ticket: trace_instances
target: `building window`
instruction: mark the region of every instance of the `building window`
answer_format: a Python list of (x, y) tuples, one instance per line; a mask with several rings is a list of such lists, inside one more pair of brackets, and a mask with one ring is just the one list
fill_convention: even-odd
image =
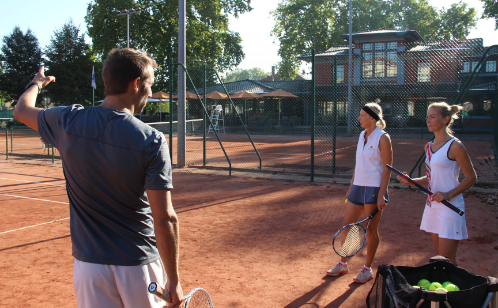
[(384, 52), (376, 52), (375, 55), (375, 64), (374, 71), (375, 77), (380, 78), (386, 77), (385, 76), (385, 71), (386, 53)]
[[(344, 65), (337, 65), (337, 83), (344, 83)], [(332, 84), (333, 82), (334, 73), (333, 70), (333, 65), (332, 67)]]
[(387, 77), (389, 78), (393, 78), (397, 76), (397, 52), (387, 52)]
[(418, 77), (417, 81), (420, 82), (430, 82), (430, 63), (418, 63), (418, 73), (417, 77)]
[(470, 62), (463, 62), (462, 69), (461, 68), (461, 73), (470, 73)]
[(490, 100), (484, 100), (483, 103), (483, 108), (485, 111), (489, 111), (491, 109), (492, 101)]
[(375, 51), (363, 52), (362, 75), (363, 78), (385, 78), (386, 76), (389, 78), (395, 78), (397, 75), (397, 51), (386, 51), (386, 43), (375, 43), (375, 45), (369, 44), (363, 44), (365, 50), (365, 45), (369, 45), (370, 51), (372, 47), (375, 47)]
[(415, 103), (413, 101), (409, 101), (407, 106), (408, 112), (408, 116), (414, 116), (415, 114)]
[[(473, 72), (477, 66), (478, 65), (478, 61), (474, 62), (471, 62), (472, 66), (471, 67), (471, 71)], [(480, 68), (478, 68), (477, 71), (478, 73), (480, 70)]]
[(487, 61), (486, 64), (486, 72), (496, 72), (496, 61)]
[(372, 78), (373, 76), (373, 71), (372, 69), (373, 65), (372, 60), (373, 53), (369, 52), (367, 53), (363, 53), (363, 64), (362, 62), (363, 70), (363, 78)]
[(388, 50), (397, 49), (397, 42), (388, 42), (387, 44), (387, 48)]
[(372, 50), (373, 46), (373, 44), (369, 43), (365, 44), (363, 44), (363, 50)]

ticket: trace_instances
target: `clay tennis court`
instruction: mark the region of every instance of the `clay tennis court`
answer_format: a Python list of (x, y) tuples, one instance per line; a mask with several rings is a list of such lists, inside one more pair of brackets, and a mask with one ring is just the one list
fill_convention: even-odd
[[(203, 287), (209, 292), (216, 307), (366, 307), (365, 298), (373, 283), (359, 285), (351, 282), (365, 259), (364, 251), (350, 261), (350, 274), (335, 279), (324, 274), (338, 260), (331, 246), (332, 235), (341, 227), (346, 184), (311, 183), (296, 176), (294, 180), (274, 180), (233, 176), (194, 173), (189, 169), (174, 169), (173, 203), (180, 219), (181, 241), (181, 256), (180, 271), (184, 293), (195, 287)], [(77, 303), (72, 286), (73, 259), (71, 253), (68, 204), (60, 160), (54, 164), (15, 160), (1, 160), (0, 166), (0, 307), (76, 307)], [(429, 258), (434, 255), (430, 236), (418, 230), (426, 196), (415, 190), (390, 188), (391, 202), (383, 215), (380, 227), (381, 241), (374, 266), (374, 273), (379, 264), (416, 266), (427, 263)], [(498, 206), (480, 200), (496, 200), (496, 193), (483, 193), (466, 195), (466, 204), (469, 239), (460, 244), (458, 258), (461, 267), (483, 276), (498, 276)]]
[[(256, 170), (261, 167), (264, 171), (285, 172), (296, 172), (304, 174), (310, 174), (312, 160), (311, 149), (311, 139), (309, 135), (284, 135), (262, 134), (250, 135), (259, 154), (259, 157), (246, 134), (218, 134), (233, 169)], [(204, 147), (206, 152), (206, 166), (228, 169), (229, 164), (217, 138), (213, 133), (207, 135), (205, 148), (201, 131), (186, 137), (186, 166), (204, 167), (203, 156)], [(0, 140), (9, 142), (9, 151), (11, 159), (40, 158), (51, 161), (51, 150), (43, 147), (38, 132), (31, 130), (15, 130), (13, 139), (10, 134), (6, 141), (5, 131), (0, 131)], [(463, 140), (465, 145), (472, 160), (478, 176), (481, 181), (492, 182), (498, 181), (498, 169), (495, 161), (492, 143), (486, 140)], [(427, 133), (423, 139), (412, 134), (409, 139), (402, 136), (392, 136), (392, 142), (394, 159), (393, 164), (397, 169), (409, 172), (414, 166), (423, 151), (424, 146), (431, 138)], [(335, 174), (352, 174), (354, 169), (356, 148), (358, 140), (358, 135), (352, 137), (344, 136), (338, 136), (335, 144)], [(315, 174), (330, 176), (334, 173), (333, 162), (334, 142), (332, 136), (316, 136), (313, 159)], [(173, 135), (173, 163), (177, 164), (177, 137)], [(55, 150), (55, 159), (60, 157)], [(414, 174), (418, 176), (418, 168)], [(166, 134), (167, 140), (170, 135)]]

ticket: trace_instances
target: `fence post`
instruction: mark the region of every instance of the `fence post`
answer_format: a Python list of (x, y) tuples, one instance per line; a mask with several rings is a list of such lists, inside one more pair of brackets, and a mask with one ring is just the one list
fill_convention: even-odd
[(11, 136), (10, 134), (11, 142), (11, 150), (10, 148), (12, 154), (13, 149), (13, 128), (11, 128)]
[(173, 132), (172, 134), (173, 128), (173, 104), (172, 99), (173, 83), (173, 79), (174, 75), (173, 70), (172, 59), (170, 58), (168, 59), (169, 79), (169, 149), (170, 155), (171, 165), (173, 165)]
[(9, 130), (7, 129), (6, 129), (6, 159), (10, 158), (9, 157), (8, 146), (8, 140), (9, 132), (8, 134)]
[(333, 128), (332, 126), (333, 132), (333, 154), (332, 169), (332, 173), (335, 174), (336, 172), (336, 140), (337, 118), (337, 56), (334, 57), (333, 76)]
[[(206, 166), (206, 126), (207, 120), (206, 118), (207, 116), (205, 112), (203, 112), (203, 166)], [(203, 65), (203, 97), (201, 102), (206, 110), (206, 65)]]
[(493, 146), (494, 146), (495, 157), (495, 161), (496, 161), (498, 154), (497, 149), (498, 149), (497, 145), (498, 139), (498, 113), (498, 75), (497, 78), (495, 86), (494, 105), (495, 109), (494, 110), (494, 142)]
[(315, 98), (315, 51), (316, 50), (312, 49), (312, 67), (311, 90), (311, 175), (310, 173), (311, 178), (311, 182), (314, 182), (314, 167), (315, 133), (315, 117), (316, 113)]

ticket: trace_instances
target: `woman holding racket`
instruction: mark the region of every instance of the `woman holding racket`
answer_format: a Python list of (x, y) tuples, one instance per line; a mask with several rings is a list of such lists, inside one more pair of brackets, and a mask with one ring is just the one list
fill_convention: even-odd
[[(458, 117), (457, 113), (464, 108), (456, 105), (451, 106), (444, 103), (434, 103), (429, 106), (426, 120), (429, 131), (434, 133), (435, 139), (425, 146), (426, 160), (425, 160), (427, 176), (411, 180), (423, 186), (428, 186), (429, 191), (433, 192), (432, 196), (428, 195), (420, 229), (430, 233), (437, 254), (448, 257), (451, 263), (456, 264), (456, 254), (459, 241), (468, 238), (465, 215), (461, 216), (440, 202), (446, 200), (462, 210), (466, 209), (462, 193), (476, 183), (477, 177), (471, 161), (463, 144), (456, 138), (452, 136), (451, 126)], [(398, 180), (403, 184), (412, 185), (406, 178), (398, 176)], [(458, 181), (461, 169), (465, 177), (462, 182)]]
[[(391, 171), (386, 168), (386, 164), (391, 164), (392, 160), (392, 150), (391, 141), (389, 135), (383, 130), (386, 125), (383, 119), (381, 107), (375, 103), (368, 103), (362, 109), (358, 119), (364, 131), (360, 134), (356, 154), (356, 162), (354, 174), (350, 187), (345, 197), (347, 202), (343, 225), (349, 224), (357, 221), (363, 212), (368, 216), (377, 208), (381, 211), (372, 218), (368, 226), (367, 233), (367, 258), (365, 264), (361, 269), (357, 276), (353, 280), (358, 283), (365, 283), (374, 278), (371, 267), (379, 242), (378, 225), (381, 218), (382, 210), (386, 205), (388, 198), (387, 187), (390, 179)], [(330, 276), (338, 276), (349, 272), (347, 261), (348, 257), (341, 257), (341, 261), (326, 273)]]

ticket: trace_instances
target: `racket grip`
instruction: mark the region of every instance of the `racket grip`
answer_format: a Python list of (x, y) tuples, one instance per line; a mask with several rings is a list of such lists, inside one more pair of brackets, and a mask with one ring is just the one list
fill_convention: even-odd
[(445, 200), (444, 200), (440, 203), (442, 203), (454, 211), (461, 216), (462, 216), (466, 213), (464, 211), (458, 208), (452, 204), (448, 202)]
[(153, 282), (152, 281), (149, 285), (148, 289), (149, 293), (153, 294), (165, 301), (169, 303), (173, 302), (172, 301), (172, 299), (169, 293), (170, 292), (168, 292), (160, 287), (157, 283)]

